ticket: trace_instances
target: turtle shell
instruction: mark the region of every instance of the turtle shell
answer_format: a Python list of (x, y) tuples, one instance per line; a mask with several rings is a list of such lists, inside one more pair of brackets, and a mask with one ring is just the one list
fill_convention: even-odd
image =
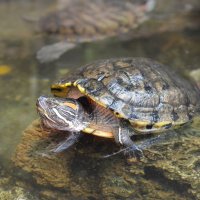
[(147, 19), (146, 13), (151, 9), (150, 2), (148, 1), (132, 1), (128, 0), (124, 1), (118, 0), (100, 0), (102, 1), (94, 0), (86, 0), (82, 1), (67, 1), (66, 5), (63, 5), (61, 9), (41, 18), (39, 22), (39, 26), (42, 32), (50, 34), (57, 34), (63, 36), (66, 41), (70, 42), (74, 42), (89, 41), (94, 40), (101, 39), (105, 37), (116, 35), (127, 32), (131, 29), (135, 28), (139, 24)]
[(200, 94), (198, 88), (194, 85), (176, 74), (168, 70), (168, 67), (150, 59), (142, 58), (119, 58), (115, 59), (101, 60), (87, 65), (81, 68), (68, 78), (62, 80), (52, 86), (52, 91), (56, 88), (67, 88), (70, 86), (75, 86), (84, 94), (106, 108), (112, 110), (117, 117), (129, 120), (135, 129), (141, 132), (161, 131), (171, 127), (183, 124), (190, 121), (199, 111)]

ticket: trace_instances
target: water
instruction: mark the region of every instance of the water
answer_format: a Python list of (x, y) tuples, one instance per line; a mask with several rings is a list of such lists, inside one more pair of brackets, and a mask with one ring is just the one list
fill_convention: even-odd
[[(190, 127), (182, 131), (192, 133), (190, 137), (186, 136), (171, 144), (166, 144), (157, 148), (161, 155), (153, 154), (147, 161), (131, 164), (126, 162), (123, 156), (115, 156), (108, 159), (100, 159), (100, 156), (119, 149), (112, 142), (102, 140), (98, 141), (88, 138), (88, 142), (82, 141), (77, 147), (66, 153), (65, 158), (61, 156), (49, 158), (37, 156), (32, 151), (31, 158), (23, 166), (16, 169), (12, 161), (16, 148), (21, 140), (23, 130), (34, 120), (38, 118), (35, 107), (36, 98), (42, 94), (50, 94), (49, 87), (52, 82), (77, 67), (97, 59), (115, 57), (149, 57), (171, 66), (179, 73), (188, 76), (192, 70), (199, 68), (200, 60), (200, 30), (198, 24), (194, 22), (193, 18), (189, 19), (184, 15), (177, 29), (167, 23), (171, 20), (159, 19), (159, 23), (169, 25), (169, 31), (157, 29), (153, 31), (149, 28), (149, 34), (144, 31), (149, 22), (140, 28), (142, 37), (124, 37), (108, 39), (91, 43), (84, 43), (71, 50), (55, 62), (47, 64), (40, 64), (35, 57), (36, 51), (46, 42), (52, 40), (34, 31), (36, 23), (32, 22), (26, 22), (27, 17), (35, 20), (56, 6), (53, 1), (20, 1), (0, 1), (0, 69), (3, 65), (11, 71), (0, 74), (0, 114), (1, 118), (0, 129), (0, 199), (101, 199), (173, 199), (199, 199), (200, 154), (198, 149), (200, 145), (198, 121)], [(185, 5), (188, 10), (195, 1), (190, 4)], [(197, 14), (194, 19), (199, 19)], [(170, 9), (168, 5), (166, 12)], [(21, 169), (27, 167), (25, 171)]]

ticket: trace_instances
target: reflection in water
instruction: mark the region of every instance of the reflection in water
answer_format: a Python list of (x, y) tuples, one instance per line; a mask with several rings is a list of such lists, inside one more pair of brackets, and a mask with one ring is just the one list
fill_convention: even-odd
[[(107, 160), (99, 158), (99, 154), (109, 154), (118, 148), (111, 142), (94, 138), (83, 139), (74, 150), (58, 156), (47, 158), (36, 155), (33, 150), (27, 154), (19, 154), (18, 157), (30, 159), (17, 164), (31, 170), (32, 174), (26, 174), (22, 171), (13, 171), (11, 157), (20, 141), (23, 131), (37, 116), (35, 105), (36, 98), (42, 94), (50, 94), (49, 89), (50, 83), (77, 67), (94, 60), (102, 58), (136, 56), (150, 57), (163, 63), (174, 67), (177, 72), (187, 76), (190, 71), (199, 67), (200, 60), (199, 56), (200, 48), (199, 26), (185, 26), (194, 29), (180, 32), (162, 32), (167, 29), (167, 20), (159, 21), (161, 29), (157, 35), (154, 31), (150, 36), (146, 33), (144, 37), (123, 39), (114, 38), (92, 43), (85, 43), (70, 51), (56, 62), (45, 64), (39, 64), (35, 57), (35, 53), (44, 44), (51, 42), (51, 38), (44, 39), (42, 35), (35, 32), (36, 23), (28, 23), (21, 19), (27, 17), (37, 19), (54, 8), (56, 1), (32, 1), (20, 0), (16, 1), (0, 1), (0, 66), (8, 66), (12, 70), (0, 74), (0, 83), (1, 87), (0, 94), (0, 114), (1, 118), (0, 129), (0, 167), (1, 171), (0, 188), (0, 198), (7, 195), (7, 199), (13, 199), (13, 195), (26, 199), (37, 199), (38, 192), (46, 199), (69, 199), (79, 199), (83, 197), (87, 199), (145, 199), (198, 199), (199, 191), (197, 186), (200, 180), (199, 147), (199, 121), (197, 120), (192, 126), (180, 131), (185, 136), (178, 138), (173, 142), (155, 147), (151, 152), (147, 152), (149, 158), (141, 163), (127, 164), (123, 156), (114, 156)], [(170, 10), (170, 2), (176, 2), (171, 0), (165, 6), (159, 2), (157, 9), (163, 9)], [(146, 26), (155, 27), (149, 22), (140, 28), (144, 33)], [(193, 0), (188, 3), (196, 8), (199, 2)], [(31, 143), (28, 136), (25, 141), (26, 146)], [(34, 136), (36, 140), (39, 135), (39, 128)], [(182, 19), (181, 31), (184, 24)], [(10, 190), (13, 194), (7, 194)], [(37, 169), (44, 169), (38, 172)]]

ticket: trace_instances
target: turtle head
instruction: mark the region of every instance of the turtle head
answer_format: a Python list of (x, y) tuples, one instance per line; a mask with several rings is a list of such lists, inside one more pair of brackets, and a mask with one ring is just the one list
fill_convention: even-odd
[(55, 130), (64, 131), (68, 131), (75, 132), (83, 130), (87, 125), (88, 123), (88, 116), (81, 104), (76, 100), (75, 99), (65, 98), (50, 97), (40, 96), (38, 99), (36, 104), (38, 112), (41, 118), (42, 122), (46, 128)]

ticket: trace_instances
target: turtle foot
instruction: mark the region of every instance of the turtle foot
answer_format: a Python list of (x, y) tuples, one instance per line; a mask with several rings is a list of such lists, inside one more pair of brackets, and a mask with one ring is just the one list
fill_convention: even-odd
[(141, 160), (144, 156), (142, 149), (141, 149), (138, 147), (134, 145), (129, 147), (125, 150), (125, 155), (129, 157), (130, 158), (136, 158), (137, 160)]

